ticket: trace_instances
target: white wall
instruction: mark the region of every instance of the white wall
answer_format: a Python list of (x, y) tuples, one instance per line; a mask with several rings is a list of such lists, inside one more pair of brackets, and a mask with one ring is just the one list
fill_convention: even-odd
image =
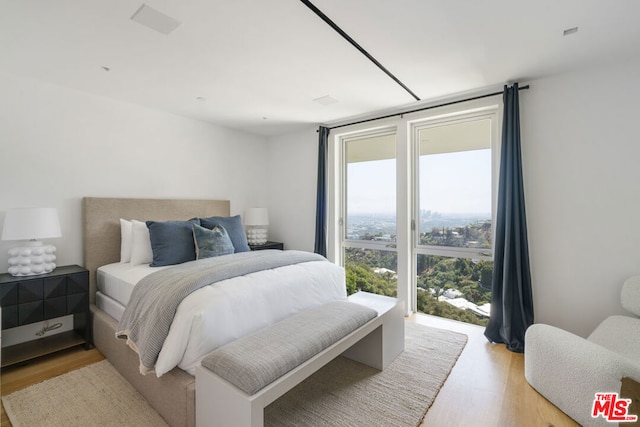
[(524, 176), (536, 321), (557, 325), (585, 336), (609, 314), (624, 312), (619, 301), (619, 294), (624, 278), (640, 272), (640, 175), (640, 147), (638, 131), (640, 88), (636, 83), (640, 70), (640, 63), (636, 62), (549, 77), (531, 82), (531, 90), (521, 94), (521, 109)]
[[(524, 177), (536, 322), (549, 323), (585, 336), (603, 319), (612, 313), (624, 313), (619, 301), (619, 292), (625, 277), (640, 273), (640, 151), (638, 124), (640, 117), (640, 86), (635, 84), (640, 73), (640, 63), (629, 63), (553, 76), (529, 82), (532, 89), (520, 93)], [(277, 218), (272, 228), (273, 237), (284, 240), (288, 247), (311, 250), (314, 242), (317, 139), (316, 127), (305, 132), (270, 139), (270, 210)]]
[[(0, 74), (0, 212), (2, 223), (7, 208), (33, 206), (57, 207), (59, 212), (63, 237), (49, 240), (58, 247), (58, 265), (82, 264), (81, 229), (81, 197), (86, 196), (102, 197), (179, 198), (218, 198), (231, 200), (231, 214), (242, 214), (246, 207), (266, 205), (268, 185), (266, 181), (268, 146), (265, 138), (61, 87), (4, 74)], [(6, 251), (17, 243), (1, 241), (0, 246), (0, 272), (7, 272)]]
[(317, 127), (310, 127), (309, 129), (298, 133), (271, 138), (269, 142), (269, 212), (270, 216), (269, 239), (283, 242), (286, 249), (313, 251), (315, 239), (315, 228), (318, 140)]

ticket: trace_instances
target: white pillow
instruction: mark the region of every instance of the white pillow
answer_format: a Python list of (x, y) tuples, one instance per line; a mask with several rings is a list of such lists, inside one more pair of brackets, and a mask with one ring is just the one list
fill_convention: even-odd
[(121, 233), (121, 248), (120, 263), (127, 263), (131, 261), (132, 243), (132, 224), (130, 220), (120, 219)]
[(133, 265), (142, 264), (147, 264), (151, 263), (153, 259), (153, 255), (150, 238), (149, 231), (145, 223), (137, 220), (132, 220), (132, 246), (130, 263)]

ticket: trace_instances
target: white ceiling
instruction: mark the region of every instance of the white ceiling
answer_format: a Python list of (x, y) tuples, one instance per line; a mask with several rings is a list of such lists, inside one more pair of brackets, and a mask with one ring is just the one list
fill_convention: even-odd
[[(167, 36), (129, 20), (142, 4), (141, 0), (0, 0), (0, 71), (20, 75), (267, 136), (291, 132), (309, 124), (324, 123), (414, 103), (414, 99), (298, 0), (146, 0), (147, 5), (181, 22), (180, 26)], [(640, 0), (477, 0), (312, 0), (313, 3), (423, 100), (485, 88), (517, 80), (521, 82), (572, 69), (640, 56)], [(328, 95), (339, 102), (329, 105), (312, 101)], [(563, 37), (563, 29), (579, 26), (578, 33)]]

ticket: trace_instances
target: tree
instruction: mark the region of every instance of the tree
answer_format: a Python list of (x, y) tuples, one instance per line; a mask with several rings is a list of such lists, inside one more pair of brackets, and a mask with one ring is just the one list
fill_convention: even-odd
[[(443, 301), (438, 301), (438, 297), (447, 289), (458, 289), (467, 300), (479, 305), (489, 302), (491, 298), (490, 286), (493, 264), (489, 261), (473, 261), (469, 259), (426, 255), (419, 255), (417, 266), (417, 307), (420, 312), (485, 326), (489, 319), (479, 317), (473, 312), (457, 308)], [(345, 263), (348, 295), (360, 290), (390, 296), (397, 296), (397, 278), (393, 272), (375, 273), (374, 268), (384, 268), (395, 271), (396, 261), (396, 252), (373, 250), (357, 248), (348, 248), (345, 252)], [(488, 288), (484, 283), (489, 283)]]

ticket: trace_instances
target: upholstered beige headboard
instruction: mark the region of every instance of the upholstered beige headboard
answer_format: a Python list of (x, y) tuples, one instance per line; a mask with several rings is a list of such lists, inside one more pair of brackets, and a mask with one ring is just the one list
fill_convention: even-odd
[(127, 219), (164, 221), (169, 220), (185, 220), (195, 217), (228, 216), (230, 212), (230, 202), (226, 200), (155, 199), (111, 198), (103, 198), (85, 197), (82, 204), (83, 216), (83, 249), (84, 267), (90, 271), (90, 302), (95, 303), (96, 281), (96, 269), (103, 265), (120, 261), (120, 218)]

